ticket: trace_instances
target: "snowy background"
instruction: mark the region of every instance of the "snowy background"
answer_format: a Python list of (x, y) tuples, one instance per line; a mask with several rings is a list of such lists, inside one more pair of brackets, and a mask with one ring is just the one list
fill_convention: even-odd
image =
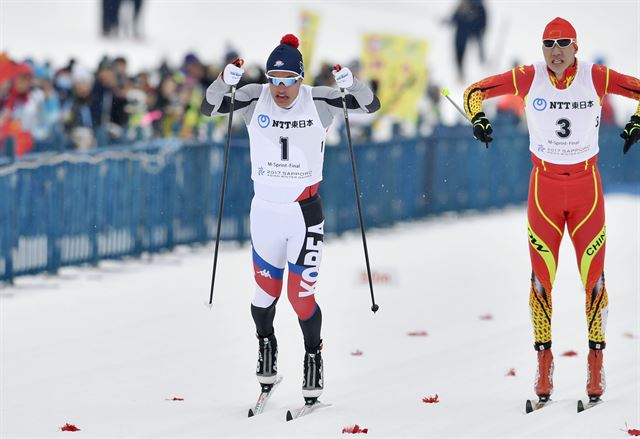
[[(377, 0), (347, 1), (293, 1), (145, 0), (142, 13), (145, 40), (105, 40), (99, 37), (100, 2), (96, 0), (0, 0), (0, 51), (8, 50), (10, 56), (18, 58), (31, 56), (38, 60), (49, 59), (56, 65), (63, 65), (72, 56), (94, 69), (103, 54), (127, 56), (132, 71), (157, 66), (163, 57), (178, 66), (187, 52), (196, 52), (204, 62), (221, 63), (227, 46), (233, 46), (248, 63), (263, 64), (284, 33), (299, 33), (300, 25), (299, 12), (304, 8), (320, 14), (320, 24), (316, 40), (314, 60), (306, 69), (316, 69), (323, 61), (345, 64), (360, 57), (363, 32), (389, 32), (428, 40), (430, 44), (428, 64), (432, 79), (460, 98), (467, 85), (486, 76), (510, 69), (515, 60), (522, 64), (530, 64), (542, 59), (540, 39), (545, 24), (558, 15), (569, 19), (577, 30), (580, 49), (578, 56), (588, 62), (602, 57), (610, 67), (620, 72), (638, 76), (640, 69), (640, 0), (579, 0), (564, 1), (548, 0), (526, 1), (486, 0), (488, 23), (485, 45), (488, 63), (480, 66), (476, 44), (470, 42), (466, 62), (466, 83), (459, 83), (454, 68), (453, 27), (442, 23), (453, 14), (457, 0), (427, 1), (383, 1)], [(614, 95), (613, 104), (620, 108), (618, 121), (621, 125), (635, 109), (634, 103)], [(449, 119), (457, 118), (455, 111), (447, 105), (444, 109)]]
[[(41, 276), (18, 278), (15, 286), (0, 288), (0, 438), (84, 437), (113, 438), (170, 437), (341, 437), (342, 428), (356, 424), (369, 429), (367, 437), (626, 437), (625, 428), (640, 428), (640, 197), (610, 194), (607, 199), (607, 285), (611, 302), (605, 365), (608, 385), (605, 404), (582, 414), (575, 414), (576, 399), (584, 397), (587, 348), (584, 297), (570, 241), (563, 242), (554, 294), (555, 404), (538, 413), (524, 415), (524, 400), (533, 396), (535, 359), (528, 305), (530, 271), (524, 206), (482, 214), (446, 215), (368, 233), (373, 270), (382, 281), (375, 285), (380, 312), (371, 314), (368, 287), (362, 280), (364, 265), (359, 233), (326, 240), (318, 298), (324, 317), (326, 388), (321, 400), (333, 405), (307, 418), (285, 423), (285, 411), (301, 404), (302, 337), (294, 313), (285, 299), (278, 308), (276, 327), (280, 348), (279, 368), (285, 379), (262, 416), (246, 419), (259, 390), (254, 374), (257, 347), (248, 306), (253, 292), (249, 246), (222, 245), (214, 309), (207, 308), (213, 246), (179, 250), (150, 259), (100, 263), (99, 268), (67, 268), (55, 277)], [(453, 70), (452, 29), (440, 23), (452, 12), (456, 2), (282, 2), (146, 1), (144, 13), (145, 41), (104, 41), (98, 37), (99, 3), (94, 1), (0, 0), (0, 48), (14, 57), (32, 56), (62, 65), (71, 55), (92, 67), (104, 53), (127, 55), (133, 70), (157, 65), (161, 56), (177, 64), (187, 51), (195, 51), (206, 61), (220, 61), (227, 41), (233, 44), (249, 62), (261, 62), (284, 33), (298, 31), (297, 13), (302, 5), (322, 14), (315, 61), (345, 62), (359, 56), (361, 32), (386, 31), (427, 38), (431, 43), (429, 63), (434, 79), (460, 95), (466, 84), (458, 84)], [(578, 30), (581, 58), (603, 56), (616, 71), (640, 75), (640, 1), (589, 2), (487, 2), (490, 24), (486, 44), (493, 63), (479, 68), (473, 46), (467, 59), (468, 82), (509, 67), (514, 57), (526, 64), (541, 59), (539, 40), (544, 24), (557, 15), (570, 19)], [(616, 99), (621, 124), (634, 110), (634, 103)], [(66, 422), (76, 425), (81, 431), (67, 434), (59, 430)], [(421, 399), (438, 394), (440, 403), (426, 405)]]

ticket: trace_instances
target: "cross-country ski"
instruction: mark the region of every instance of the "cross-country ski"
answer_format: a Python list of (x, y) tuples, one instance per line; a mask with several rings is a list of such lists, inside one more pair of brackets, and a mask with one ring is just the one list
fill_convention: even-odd
[(282, 381), (283, 377), (279, 375), (276, 380), (273, 384), (265, 384), (261, 385), (261, 392), (254, 407), (248, 410), (248, 417), (252, 417), (261, 414), (264, 410), (268, 402), (275, 390)]
[(300, 407), (296, 409), (287, 410), (285, 417), (285, 421), (291, 421), (310, 414), (316, 411), (316, 410), (330, 406), (332, 404), (325, 404), (317, 400), (310, 400)]
[(526, 400), (525, 407), (525, 413), (530, 413), (534, 411), (540, 410), (552, 404), (553, 402), (551, 399), (547, 398), (539, 398), (538, 401), (528, 400)]
[(592, 408), (595, 407), (604, 402), (601, 398), (590, 398), (584, 402), (582, 401), (584, 400), (578, 400), (577, 403), (577, 412), (580, 413), (584, 411)]

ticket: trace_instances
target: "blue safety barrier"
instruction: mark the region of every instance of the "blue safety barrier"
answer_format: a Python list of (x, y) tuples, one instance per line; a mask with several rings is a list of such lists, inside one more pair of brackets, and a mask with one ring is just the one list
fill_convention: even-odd
[[(16, 276), (41, 272), (55, 273), (62, 266), (90, 263), (170, 249), (177, 245), (208, 242), (215, 237), (225, 145), (213, 143), (188, 143), (173, 139), (141, 145), (103, 148), (90, 152), (40, 153), (17, 159), (0, 158), (0, 280), (10, 281)], [(495, 140), (488, 149), (471, 137), (469, 126), (440, 127), (427, 138), (397, 138), (389, 142), (354, 145), (366, 227), (382, 227), (447, 211), (484, 210), (522, 202), (526, 199), (531, 166), (526, 132), (511, 124), (494, 126)], [(345, 145), (326, 147), (322, 193), (326, 218), (325, 231), (338, 234), (359, 228), (349, 154)], [(221, 234), (222, 240), (249, 241), (249, 211), (252, 191), (248, 142), (245, 137), (233, 141)], [(636, 146), (624, 157), (618, 127), (601, 129), (600, 169), (606, 191), (621, 190), (640, 193), (640, 146)]]

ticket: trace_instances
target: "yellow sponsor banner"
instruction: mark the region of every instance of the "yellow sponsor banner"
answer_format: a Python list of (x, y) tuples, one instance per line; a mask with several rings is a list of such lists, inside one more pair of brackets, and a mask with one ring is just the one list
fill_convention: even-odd
[(300, 15), (300, 49), (305, 67), (305, 76), (304, 81), (309, 84), (313, 84), (313, 75), (311, 70), (316, 39), (317, 32), (319, 27), (320, 19), (319, 14), (309, 10), (301, 10)]
[(375, 33), (367, 33), (363, 35), (362, 70), (362, 76), (370, 80), (376, 80), (378, 84), (377, 95), (381, 102), (381, 112), (386, 115), (392, 115), (401, 120), (416, 121), (418, 114), (418, 103), (425, 92), (427, 81), (427, 65), (428, 41), (398, 35)]

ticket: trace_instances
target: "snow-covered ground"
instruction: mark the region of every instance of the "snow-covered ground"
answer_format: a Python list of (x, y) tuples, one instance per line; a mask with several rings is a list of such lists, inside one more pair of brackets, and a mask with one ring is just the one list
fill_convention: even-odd
[[(264, 414), (250, 420), (246, 416), (259, 391), (254, 372), (257, 350), (249, 308), (253, 289), (249, 247), (222, 246), (213, 310), (207, 308), (213, 246), (180, 250), (149, 259), (102, 263), (98, 268), (67, 268), (56, 276), (19, 277), (13, 287), (0, 288), (0, 438), (82, 437), (111, 438), (207, 437), (341, 437), (342, 428), (356, 424), (369, 429), (367, 437), (537, 437), (576, 437), (611, 438), (628, 436), (622, 429), (640, 426), (640, 197), (611, 194), (607, 200), (607, 283), (610, 305), (605, 362), (608, 386), (603, 405), (576, 415), (575, 402), (585, 394), (587, 344), (583, 293), (571, 245), (564, 239), (554, 294), (554, 349), (556, 360), (554, 404), (538, 413), (524, 415), (524, 400), (533, 396), (535, 357), (528, 309), (529, 275), (525, 209), (521, 207), (463, 216), (443, 216), (368, 233), (369, 247), (374, 272), (384, 281), (375, 285), (379, 313), (371, 314), (368, 287), (361, 279), (364, 265), (359, 234), (327, 239), (317, 296), (323, 310), (326, 388), (321, 400), (332, 405), (306, 418), (286, 423), (285, 410), (301, 405), (302, 340), (298, 323), (285, 298), (279, 305), (275, 324), (280, 348), (279, 368), (284, 380)], [(78, 426), (78, 433), (59, 432), (65, 422)], [(422, 398), (438, 394), (440, 403), (424, 404)], [(408, 332), (426, 331), (426, 336), (408, 336)], [(572, 349), (577, 356), (561, 356)], [(506, 376), (513, 367), (516, 376)]]

